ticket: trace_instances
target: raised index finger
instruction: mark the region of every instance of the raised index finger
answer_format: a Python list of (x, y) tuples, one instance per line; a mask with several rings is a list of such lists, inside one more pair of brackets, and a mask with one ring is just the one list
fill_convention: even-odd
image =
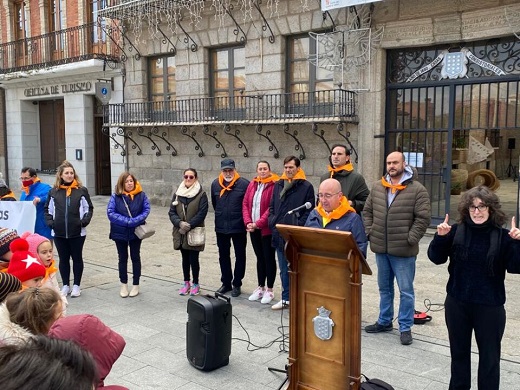
[(449, 216), (450, 215), (446, 214), (445, 219), (443, 223), (448, 224), (449, 222)]
[(515, 229), (516, 227), (515, 218), (513, 215), (511, 223), (511, 230)]

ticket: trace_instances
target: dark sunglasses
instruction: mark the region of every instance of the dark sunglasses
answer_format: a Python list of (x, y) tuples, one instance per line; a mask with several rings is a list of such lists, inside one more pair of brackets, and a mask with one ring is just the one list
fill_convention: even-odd
[(195, 178), (195, 176), (191, 175), (184, 175), (184, 179), (190, 179), (190, 180)]

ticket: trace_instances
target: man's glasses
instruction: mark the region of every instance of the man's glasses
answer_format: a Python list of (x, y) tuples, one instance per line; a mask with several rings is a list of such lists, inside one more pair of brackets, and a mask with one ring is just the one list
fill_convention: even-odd
[(482, 212), (488, 209), (488, 206), (486, 205), (480, 205), (476, 206), (472, 205), (468, 207), (470, 212), (474, 212), (478, 209), (479, 212)]
[(323, 199), (327, 199), (327, 200), (332, 198), (334, 196), (340, 193), (338, 192), (337, 192), (333, 194), (326, 193), (328, 194), (324, 194), (320, 193), (318, 194), (318, 198)]
[(191, 180), (195, 178), (195, 176), (193, 175), (184, 175), (184, 179), (189, 180), (187, 179)]

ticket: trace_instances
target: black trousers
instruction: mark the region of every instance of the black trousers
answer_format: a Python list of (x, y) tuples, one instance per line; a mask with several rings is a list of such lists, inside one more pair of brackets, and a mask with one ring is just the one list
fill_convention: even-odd
[(193, 284), (199, 284), (199, 273), (200, 269), (199, 258), (199, 251), (182, 249), (181, 247), (182, 263), (182, 267), (183, 271), (184, 281), (190, 281), (190, 267), (193, 274)]
[(273, 248), (271, 243), (272, 239), (272, 235), (262, 236), (261, 231), (262, 230), (257, 229), (249, 234), (251, 241), (257, 260), (256, 266), (257, 270), (258, 286), (264, 287), (267, 280), (267, 287), (272, 289), (276, 278), (276, 274), (277, 266), (276, 268), (275, 248)]
[(81, 237), (69, 238), (54, 237), (54, 241), (59, 257), (59, 269), (62, 280), (64, 286), (70, 284), (70, 259), (72, 256), (74, 279), (73, 284), (80, 286), (84, 267), (82, 254), (83, 248), (85, 242), (86, 236), (79, 236)]
[[(217, 243), (219, 251), (219, 260), (221, 271), (221, 282), (226, 286), (230, 286), (241, 287), (243, 279), (245, 275), (246, 263), (246, 256), (247, 234), (245, 231), (241, 233), (226, 234), (222, 233), (216, 233)], [(235, 257), (235, 263), (234, 272), (233, 274), (231, 263), (231, 253), (230, 255), (231, 242), (233, 242)]]
[(499, 390), (501, 342), (505, 330), (506, 316), (504, 306), (488, 306), (461, 302), (447, 295), (445, 303), (445, 317), (449, 335), (451, 358), (451, 369), (450, 390), (466, 390), (471, 388), (471, 343), (473, 330), (474, 331), (479, 353), (478, 376), (478, 390)]
[(128, 250), (129, 248), (132, 265), (133, 281), (133, 285), (139, 285), (139, 282), (141, 274), (141, 262), (140, 251), (142, 240), (138, 239), (127, 241), (119, 240), (115, 240), (119, 260), (118, 265), (119, 276), (120, 282), (125, 284), (128, 283), (128, 273), (127, 269), (128, 265)]

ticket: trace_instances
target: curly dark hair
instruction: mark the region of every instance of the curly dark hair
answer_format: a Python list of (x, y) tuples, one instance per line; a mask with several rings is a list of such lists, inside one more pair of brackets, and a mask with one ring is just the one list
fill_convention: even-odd
[(488, 207), (489, 213), (489, 219), (492, 224), (499, 227), (504, 225), (506, 223), (507, 219), (506, 215), (501, 208), (500, 199), (496, 194), (487, 187), (482, 185), (480, 186), (474, 187), (464, 193), (458, 206), (459, 218), (458, 222), (460, 223), (466, 220), (466, 218), (470, 218), (469, 208), (473, 203), (475, 198), (479, 199)]

